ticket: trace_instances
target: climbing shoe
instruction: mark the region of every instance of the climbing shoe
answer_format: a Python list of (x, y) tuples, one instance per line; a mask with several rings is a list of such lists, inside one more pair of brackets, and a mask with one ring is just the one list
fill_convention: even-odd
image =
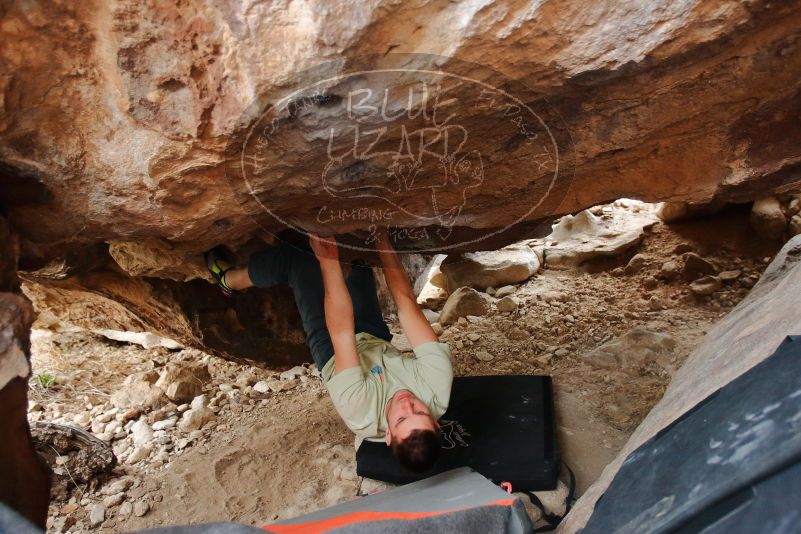
[(225, 273), (235, 266), (225, 259), (226, 254), (222, 247), (217, 247), (204, 253), (205, 262), (209, 271), (216, 281), (222, 292), (227, 296), (231, 296), (239, 291), (231, 289), (225, 282)]

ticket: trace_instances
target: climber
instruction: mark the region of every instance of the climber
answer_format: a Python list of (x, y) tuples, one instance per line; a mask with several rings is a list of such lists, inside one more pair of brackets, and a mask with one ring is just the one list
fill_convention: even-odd
[(347, 278), (343, 272), (336, 240), (312, 235), (308, 248), (301, 249), (286, 243), (252, 254), (246, 267), (232, 267), (217, 248), (205, 254), (207, 266), (225, 293), (230, 294), (251, 287), (267, 287), (283, 283), (291, 287), (300, 314), (308, 346), (336, 409), (346, 424), (361, 439), (384, 440), (400, 463), (407, 468), (419, 472), (428, 470), (437, 458), (441, 447), (438, 420), (448, 407), (453, 376), (449, 347), (440, 342), (418, 305), (409, 279), (385, 232), (380, 232), (376, 246), (388, 287), (397, 308), (401, 328), (413, 348), (415, 358), (405, 357), (390, 342), (392, 336), (381, 314), (372, 269), (360, 261), (351, 263)]

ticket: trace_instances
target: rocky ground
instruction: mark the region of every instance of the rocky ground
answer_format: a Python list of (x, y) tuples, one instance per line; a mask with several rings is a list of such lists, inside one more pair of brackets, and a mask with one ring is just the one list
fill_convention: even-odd
[[(103, 465), (89, 465), (79, 452), (53, 449), (49, 457), (58, 476), (49, 521), (51, 532), (113, 532), (167, 524), (229, 520), (259, 525), (383, 489), (384, 485), (356, 478), (353, 438), (337, 417), (314, 366), (303, 366), (280, 373), (224, 361), (191, 349), (145, 348), (84, 333), (54, 333), (38, 329), (33, 337), (30, 421), (75, 426), (88, 431), (98, 450), (110, 443), (118, 463), (102, 476)], [(578, 479), (580, 492), (594, 480), (663, 393), (671, 377), (708, 328), (745, 296), (781, 243), (763, 241), (750, 229), (747, 210), (732, 209), (708, 219), (666, 225), (646, 216), (639, 224), (639, 234), (624, 247), (589, 257), (577, 268), (561, 257), (561, 269), (547, 268), (549, 252), (565, 244), (554, 238), (523, 243), (545, 259), (546, 267), (521, 283), (464, 292), (481, 301), (478, 314), (457, 312), (446, 319), (440, 309), (460, 307), (434, 299), (430, 317), (452, 348), (455, 372), (460, 375), (499, 374), (551, 374), (555, 380), (560, 444)], [(596, 223), (621, 217), (642, 218), (644, 208), (625, 204), (595, 208)], [(625, 232), (579, 239), (579, 244), (618, 238)]]

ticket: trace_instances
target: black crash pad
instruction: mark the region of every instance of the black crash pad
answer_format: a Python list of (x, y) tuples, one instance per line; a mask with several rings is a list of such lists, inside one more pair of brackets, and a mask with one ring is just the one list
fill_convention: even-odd
[(595, 508), (582, 534), (629, 532), (667, 533), (708, 533), (801, 532), (801, 336), (788, 337), (771, 356), (711, 395), (629, 455)]
[(364, 441), (357, 452), (357, 475), (396, 484), (405, 484), (459, 467), (469, 467), (496, 483), (509, 482), (515, 491), (554, 490), (560, 467), (560, 456), (555, 437), (554, 409), (551, 378), (546, 376), (477, 376), (454, 378), (449, 408), (440, 420), (443, 448), (440, 458), (429, 472), (418, 474), (405, 469), (393, 457), (390, 448), (383, 443)]

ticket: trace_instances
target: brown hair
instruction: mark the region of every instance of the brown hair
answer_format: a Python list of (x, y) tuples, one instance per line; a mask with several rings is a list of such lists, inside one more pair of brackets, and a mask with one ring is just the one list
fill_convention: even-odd
[(392, 439), (390, 444), (393, 454), (404, 467), (412, 471), (420, 473), (429, 470), (434, 464), (439, 456), (441, 448), (440, 434), (438, 430), (416, 429), (411, 432), (407, 438), (401, 441)]

